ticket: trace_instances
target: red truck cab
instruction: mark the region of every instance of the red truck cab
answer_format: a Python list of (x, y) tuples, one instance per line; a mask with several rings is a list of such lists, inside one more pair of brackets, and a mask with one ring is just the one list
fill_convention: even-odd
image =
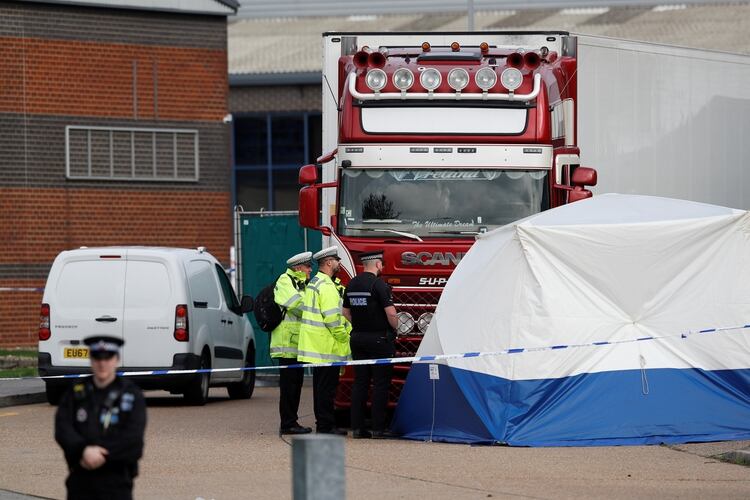
[[(428, 327), (446, 281), (474, 241), (475, 236), (550, 208), (591, 196), (586, 186), (596, 185), (596, 170), (580, 166), (575, 119), (576, 79), (575, 39), (564, 32), (519, 34), (424, 34), (420, 44), (416, 34), (325, 34), (326, 60), (338, 57), (324, 68), (324, 95), (335, 92), (335, 108), (323, 113), (324, 126), (336, 127), (336, 145), (314, 165), (302, 166), (299, 214), (301, 226), (322, 231), (325, 245), (341, 247), (343, 283), (361, 271), (360, 253), (382, 249), (385, 255), (383, 278), (391, 287), (399, 317), (396, 356), (413, 356)], [(352, 372), (343, 375), (335, 403), (342, 410), (349, 406)], [(395, 405), (410, 365), (396, 365), (390, 401)]]

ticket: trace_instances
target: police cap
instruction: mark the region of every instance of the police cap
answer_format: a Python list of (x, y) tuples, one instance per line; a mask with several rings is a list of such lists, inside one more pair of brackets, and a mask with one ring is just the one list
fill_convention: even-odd
[(120, 348), (125, 342), (120, 338), (102, 335), (88, 337), (83, 340), (84, 344), (88, 346), (90, 351), (90, 356), (93, 358), (105, 358), (110, 357), (113, 355), (119, 355), (120, 352)]
[(292, 267), (300, 265), (311, 264), (313, 254), (309, 251), (303, 252), (295, 255), (290, 258), (286, 261), (288, 267)]
[(384, 250), (379, 250), (377, 251), (365, 252), (360, 255), (360, 259), (362, 263), (371, 261), (378, 260), (384, 261)]
[(326, 258), (331, 257), (337, 260), (341, 260), (338, 254), (338, 246), (332, 246), (323, 249), (313, 255), (313, 259), (319, 262)]

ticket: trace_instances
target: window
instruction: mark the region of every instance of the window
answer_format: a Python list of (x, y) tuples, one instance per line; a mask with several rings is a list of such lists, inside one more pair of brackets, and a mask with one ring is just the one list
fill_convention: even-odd
[(172, 294), (170, 279), (166, 266), (159, 262), (140, 261), (130, 260), (127, 264), (127, 275), (125, 285), (125, 309), (157, 309), (167, 306)]
[(198, 130), (142, 128), (66, 126), (66, 178), (74, 179), (148, 181), (199, 181), (199, 147)]
[(286, 113), (240, 116), (234, 117), (235, 203), (250, 211), (265, 210), (297, 210), (299, 186), (297, 181), (299, 169), (304, 164), (313, 162), (321, 155), (322, 125), (320, 113)]
[(273, 171), (273, 204), (274, 210), (289, 210), (293, 211), (298, 209), (298, 198), (300, 186), (298, 183), (299, 175), (299, 168), (292, 169), (279, 169)]
[(250, 117), (238, 117), (234, 120), (235, 146), (235, 162), (239, 165), (267, 165), (268, 161), (268, 150), (267, 137), (268, 133), (266, 116), (254, 116)]
[(220, 306), (220, 300), (216, 282), (212, 272), (210, 262), (201, 260), (194, 260), (189, 263), (187, 271), (188, 273), (188, 281), (193, 302), (206, 302), (207, 308), (218, 309)]
[(342, 170), (340, 199), (339, 232), (344, 235), (381, 237), (389, 231), (403, 231), (422, 237), (453, 237), (484, 232), (533, 214), (548, 208), (547, 182), (548, 170), (516, 170), (482, 169), (478, 170), (452, 169), (431, 170), (423, 169), (350, 169)]
[(265, 166), (260, 168), (251, 170), (247, 169), (240, 170), (236, 172), (236, 204), (241, 205), (245, 211), (258, 211), (262, 209), (267, 209), (270, 207), (268, 194), (269, 178), (269, 174)]
[(65, 307), (87, 309), (108, 309), (114, 311), (121, 311), (123, 302), (125, 278), (125, 261), (120, 259), (102, 260), (92, 261), (73, 261), (66, 263), (58, 280), (55, 293), (60, 305)]
[(271, 156), (272, 164), (277, 165), (295, 165), (302, 166), (305, 160), (304, 116), (278, 116), (271, 119), (271, 129), (272, 133), (271, 142)]
[(239, 302), (234, 292), (230, 282), (225, 272), (222, 267), (218, 265), (215, 265), (219, 279), (220, 284), (227, 304), (230, 309), (237, 309), (239, 306)]

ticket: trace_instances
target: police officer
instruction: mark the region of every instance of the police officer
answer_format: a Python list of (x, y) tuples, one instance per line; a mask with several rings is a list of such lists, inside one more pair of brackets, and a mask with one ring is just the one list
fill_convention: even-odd
[[(372, 359), (393, 357), (395, 334), (398, 322), (389, 287), (379, 276), (383, 268), (383, 250), (360, 254), (364, 272), (353, 278), (348, 285), (345, 292), (342, 313), (352, 322), (351, 347), (353, 359)], [(385, 438), (391, 435), (387, 430), (386, 414), (389, 388), (392, 374), (392, 365), (365, 365), (354, 367), (355, 377), (352, 390), (351, 423), (354, 438)], [(364, 428), (364, 416), (371, 379), (373, 384), (372, 397), (372, 434)]]
[(87, 337), (83, 342), (89, 347), (92, 377), (71, 386), (62, 398), (55, 417), (55, 439), (63, 450), (70, 473), (66, 481), (69, 499), (132, 499), (133, 480), (138, 474), (137, 464), (143, 453), (146, 410), (144, 399), (140, 389), (130, 381), (116, 375), (122, 339), (106, 336)]
[[(304, 290), (312, 270), (312, 252), (304, 252), (291, 257), (286, 261), (288, 268), (277, 280), (274, 289), (274, 300), (285, 312), (282, 322), (271, 332), (270, 347), (270, 356), (278, 360), (280, 366), (297, 364), (298, 345)], [(280, 434), (306, 434), (313, 430), (309, 427), (303, 427), (298, 422), (298, 410), (305, 371), (301, 368), (288, 368), (279, 370), (280, 399), (279, 403), (280, 425)]]
[[(333, 280), (340, 267), (340, 260), (337, 246), (322, 249), (312, 256), (318, 262), (318, 272), (307, 285), (304, 297), (298, 349), (298, 360), (302, 362), (317, 363), (326, 363), (334, 361), (346, 361), (350, 355), (348, 322), (342, 315), (341, 310), (342, 300)], [(335, 427), (334, 399), (339, 378), (339, 367), (321, 367), (313, 369), (313, 387), (314, 409), (316, 421), (316, 432), (324, 434), (335, 434), (346, 435), (346, 431)]]

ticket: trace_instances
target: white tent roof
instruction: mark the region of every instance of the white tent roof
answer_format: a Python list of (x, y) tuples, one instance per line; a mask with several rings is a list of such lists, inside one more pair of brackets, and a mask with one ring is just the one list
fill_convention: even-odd
[[(480, 351), (624, 341), (635, 338), (677, 336), (687, 331), (750, 324), (750, 216), (744, 211), (679, 200), (641, 196), (609, 194), (543, 212), (481, 236), (462, 261), (448, 283), (418, 355)], [(541, 379), (604, 371), (659, 367), (712, 369), (750, 367), (749, 352), (736, 349), (741, 337), (727, 335), (687, 342), (667, 341), (537, 352), (517, 357), (486, 357), (452, 361), (448, 364), (510, 379)]]

